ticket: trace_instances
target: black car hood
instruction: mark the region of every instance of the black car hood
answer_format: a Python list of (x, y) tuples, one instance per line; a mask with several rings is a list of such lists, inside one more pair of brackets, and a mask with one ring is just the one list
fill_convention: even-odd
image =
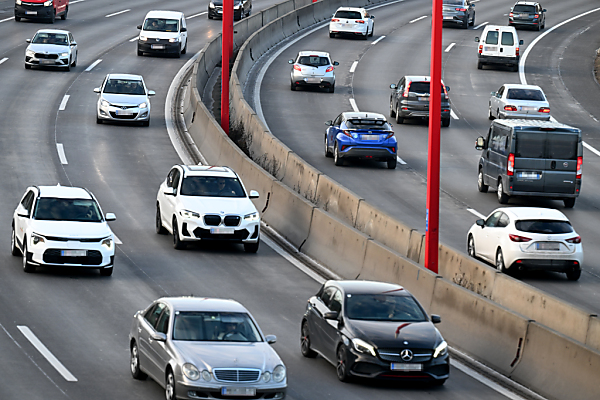
[[(354, 320), (346, 319), (346, 327), (354, 336), (369, 342), (379, 348), (395, 348), (408, 346), (414, 348), (432, 349), (441, 342), (442, 338), (438, 331), (430, 321), (418, 322), (376, 321)], [(408, 345), (403, 343), (408, 341)]]

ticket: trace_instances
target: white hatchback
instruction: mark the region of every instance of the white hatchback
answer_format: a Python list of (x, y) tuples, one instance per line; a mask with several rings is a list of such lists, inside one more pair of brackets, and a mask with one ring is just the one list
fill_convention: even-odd
[(23, 268), (25, 272), (35, 272), (37, 266), (75, 266), (99, 269), (102, 276), (110, 276), (113, 271), (115, 248), (115, 241), (113, 233), (106, 222), (117, 219), (113, 213), (104, 214), (94, 196), (85, 188), (58, 186), (32, 186), (27, 189), (14, 213), (12, 225), (11, 247), (12, 255), (23, 257)]
[(330, 38), (334, 38), (336, 34), (342, 34), (357, 35), (366, 40), (368, 36), (373, 36), (374, 30), (374, 16), (370, 15), (364, 8), (340, 7), (333, 16), (329, 25), (329, 34)]
[(519, 270), (537, 270), (561, 272), (566, 273), (568, 280), (578, 280), (581, 274), (581, 265), (583, 261), (583, 250), (580, 236), (576, 232), (566, 216), (558, 210), (532, 207), (497, 208), (485, 219), (479, 219), (469, 230), (467, 240), (467, 249), (470, 256), (483, 259), (494, 264), (498, 270), (507, 273)]
[(248, 193), (237, 174), (231, 168), (200, 165), (177, 165), (172, 168), (167, 177), (159, 187), (156, 206), (156, 233), (161, 234), (168, 232), (173, 233), (173, 245), (175, 249), (184, 249), (189, 242), (206, 241), (226, 241), (243, 244), (246, 252), (255, 253), (259, 249), (260, 233), (260, 215), (251, 200), (259, 198), (259, 193), (253, 190)]

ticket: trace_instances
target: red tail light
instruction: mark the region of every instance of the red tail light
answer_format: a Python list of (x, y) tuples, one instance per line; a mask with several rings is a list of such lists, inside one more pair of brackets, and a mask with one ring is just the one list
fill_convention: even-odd
[(408, 97), (409, 93), (409, 89), (410, 89), (411, 82), (408, 82), (403, 94), (403, 97)]
[(352, 134), (350, 130), (343, 130), (343, 132), (346, 136), (351, 137), (352, 137)]
[(535, 13), (534, 18), (538, 19), (536, 18), (539, 18), (539, 14), (536, 14)]
[(515, 17), (514, 16), (513, 12), (510, 12), (509, 16), (511, 17)]
[(539, 112), (546, 113), (550, 113), (550, 108), (548, 107), (540, 107), (538, 111)]
[(363, 20), (356, 20), (355, 22), (358, 23), (363, 24), (366, 22)]
[(386, 137), (386, 139), (388, 139), (394, 136), (394, 132), (393, 131), (389, 131), (386, 133), (388, 133)]
[(515, 53), (516, 51), (516, 56), (519, 56), (520, 52), (519, 47), (516, 47)]
[(345, 151), (349, 146), (345, 145), (344, 144), (341, 148), (341, 151)]
[(297, 71), (301, 71), (301, 67), (297, 65), (295, 65), (294, 64), (293, 69)]
[(577, 236), (566, 240), (566, 242), (571, 243), (577, 244), (581, 243), (581, 237), (579, 236)]
[(507, 174), (508, 176), (512, 176), (514, 175), (514, 171), (515, 157), (513, 153), (510, 153), (508, 157), (507, 166)]
[(396, 152), (396, 148), (395, 147), (391, 147), (392, 152), (395, 153)]
[(330, 72), (334, 70), (334, 67), (333, 66), (329, 66), (326, 70), (326, 72)]
[(468, 10), (465, 8), (457, 8), (454, 10), (464, 12)]
[(504, 110), (507, 111), (517, 111), (517, 107), (513, 105), (506, 105), (505, 107), (504, 105)]
[(582, 158), (581, 156), (577, 158), (577, 168), (576, 177), (577, 179), (581, 179), (582, 177), (582, 172), (583, 156)]
[(509, 237), (511, 241), (516, 242), (528, 242), (532, 240), (533, 239), (517, 235), (511, 234), (509, 234)]
[(479, 51), (478, 49), (479, 54), (482, 54), (483, 45), (479, 45)]
[(333, 18), (332, 17), (331, 22), (339, 22), (339, 19)]

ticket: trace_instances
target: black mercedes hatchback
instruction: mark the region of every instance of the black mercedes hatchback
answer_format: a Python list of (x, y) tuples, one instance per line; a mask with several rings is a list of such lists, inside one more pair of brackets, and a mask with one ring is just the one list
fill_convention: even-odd
[(401, 286), (394, 284), (370, 281), (327, 281), (315, 296), (309, 299), (301, 324), (301, 352), (306, 357), (312, 358), (320, 355), (336, 367), (338, 379), (345, 382), (355, 377), (397, 380), (425, 381), (438, 385), (443, 385), (449, 375), (449, 357), (446, 343), (434, 324), (442, 320), (436, 315), (428, 316), (416, 298)]

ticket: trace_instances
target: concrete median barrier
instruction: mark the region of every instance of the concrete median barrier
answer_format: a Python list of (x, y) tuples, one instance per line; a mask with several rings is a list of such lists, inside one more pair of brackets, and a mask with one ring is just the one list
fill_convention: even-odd
[(590, 347), (600, 352), (600, 318), (595, 316), (590, 318), (589, 326), (585, 344)]
[(411, 230), (409, 239), (407, 257), (420, 264), (424, 263), (421, 255), (424, 254), (425, 245), (424, 244), (425, 237), (426, 236), (415, 230)]
[(363, 200), (359, 196), (342, 186), (326, 175), (322, 174), (319, 176), (316, 194), (316, 204), (320, 207), (354, 227), (358, 213), (359, 203)]
[(300, 29), (303, 29), (313, 25), (317, 22), (314, 16), (313, 7), (310, 5), (300, 8), (296, 9), (297, 21)]
[(495, 269), (487, 266), (473, 258), (467, 256), (445, 245), (439, 245), (439, 274), (454, 283), (466, 288), (487, 298), (490, 298), (494, 287), (494, 283), (497, 272)]
[(290, 152), (288, 155), (285, 165), (284, 175), (281, 181), (306, 199), (314, 203), (317, 190), (318, 180), (321, 173), (301, 159), (297, 154)]
[(290, 0), (282, 3), (277, 4), (277, 9), (278, 17), (281, 17), (289, 13), (294, 10), (294, 0)]
[[(204, 49), (204, 58), (206, 71), (210, 75), (216, 66), (220, 64), (222, 60), (221, 52), (222, 48), (221, 39), (220, 33), (215, 39), (207, 44)], [(200, 88), (201, 91), (204, 88)]]
[(285, 38), (282, 28), (282, 21), (279, 19), (276, 20), (266, 25), (259, 31), (252, 35), (249, 42), (248, 47), (252, 53), (252, 57), (256, 62), (261, 55), (262, 55), (272, 47), (281, 41)]
[(294, 10), (280, 18), (282, 22), (282, 28), (283, 32), (286, 37), (292, 36), (300, 30), (300, 27), (298, 23), (297, 12)]
[(297, 9), (304, 7), (304, 6), (312, 4), (313, 0), (294, 0), (294, 8)]
[(265, 26), (279, 17), (277, 5), (275, 5), (266, 9), (259, 14), (262, 16), (262, 26)]

